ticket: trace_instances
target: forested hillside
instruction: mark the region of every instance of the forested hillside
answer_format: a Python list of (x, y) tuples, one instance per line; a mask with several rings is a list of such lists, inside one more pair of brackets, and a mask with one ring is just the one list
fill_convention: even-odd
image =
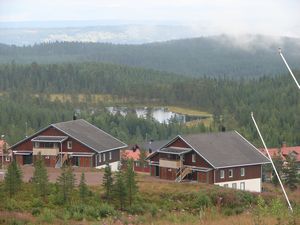
[(260, 77), (266, 75), (277, 75), (287, 71), (277, 53), (278, 46), (282, 48), (292, 68), (300, 68), (299, 60), (300, 56), (300, 39), (284, 38), (275, 40), (270, 37), (260, 36), (251, 36), (240, 38), (242, 39), (225, 36), (217, 36), (215, 37), (206, 37), (171, 41), (156, 43), (137, 45), (120, 45), (104, 43), (89, 43), (67, 42), (45, 43), (32, 46), (17, 47), (17, 46), (0, 45), (0, 63), (7, 63), (13, 61), (17, 63), (31, 63), (35, 61), (39, 63), (85, 62), (106, 62), (171, 72), (176, 73), (181, 75), (201, 77), (205, 76), (222, 77)]
[[(157, 134), (155, 138), (168, 138), (176, 133), (215, 130), (222, 124), (228, 129), (236, 129), (256, 144), (260, 144), (257, 134), (250, 118), (250, 112), (253, 111), (269, 146), (279, 146), (283, 140), (291, 145), (300, 144), (300, 120), (299, 116), (300, 110), (300, 94), (290, 76), (286, 74), (278, 77), (263, 77), (251, 80), (239, 80), (220, 78), (192, 78), (148, 70), (109, 64), (83, 63), (69, 64), (57, 64), (41, 65), (36, 63), (25, 65), (17, 65), (13, 63), (0, 65), (0, 90), (1, 94), (0, 133), (9, 133), (10, 139), (15, 141), (24, 136), (25, 125), (28, 121), (28, 130), (34, 131), (52, 122), (71, 119), (74, 110), (79, 108), (83, 112), (81, 116), (108, 130), (113, 130), (114, 134), (124, 140), (129, 141), (136, 139), (145, 139), (146, 133), (153, 135)], [(108, 94), (133, 99), (137, 102), (144, 103), (155, 102), (160, 104), (190, 107), (210, 112), (214, 115), (214, 124), (209, 129), (199, 126), (195, 130), (174, 124), (170, 126), (158, 124), (152, 121), (145, 122), (131, 115), (124, 120), (117, 116), (110, 116), (102, 110), (106, 103), (92, 105), (88, 102), (81, 103), (71, 102), (62, 103), (58, 102), (49, 102), (48, 93), (89, 94)], [(90, 113), (89, 108), (98, 109), (94, 115)], [(300, 73), (295, 71), (296, 76), (300, 78)], [(33, 96), (39, 93), (39, 97)]]

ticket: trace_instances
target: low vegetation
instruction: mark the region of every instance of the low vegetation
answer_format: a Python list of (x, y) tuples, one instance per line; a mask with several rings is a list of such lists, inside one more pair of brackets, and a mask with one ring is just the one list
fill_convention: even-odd
[[(0, 196), (2, 200), (0, 204), (1, 224), (99, 224), (154, 224), (263, 224), (293, 225), (299, 223), (300, 213), (300, 194), (299, 190), (287, 193), (292, 197), (292, 204), (294, 208), (294, 213), (290, 213), (284, 201), (280, 192), (272, 186), (268, 186), (267, 191), (261, 194), (252, 193), (203, 184), (175, 183), (155, 180), (147, 175), (137, 175), (131, 170), (132, 162), (129, 162), (126, 170), (116, 173), (111, 173), (107, 167), (102, 185), (89, 187), (85, 183), (84, 174), (82, 174), (79, 186), (75, 188), (71, 168), (63, 168), (57, 183), (49, 183), (46, 196), (40, 195), (41, 191), (35, 183), (22, 183), (17, 191), (10, 195), (4, 184), (0, 182)], [(37, 166), (36, 170), (41, 170), (42, 166)]]

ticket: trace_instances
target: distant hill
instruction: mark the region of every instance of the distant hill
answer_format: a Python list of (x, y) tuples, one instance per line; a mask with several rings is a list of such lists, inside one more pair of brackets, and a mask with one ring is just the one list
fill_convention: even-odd
[(17, 63), (30, 63), (34, 61), (40, 63), (82, 62), (105, 62), (153, 69), (191, 76), (208, 76), (221, 77), (225, 76), (241, 78), (258, 77), (265, 75), (275, 75), (287, 72), (285, 67), (277, 52), (278, 47), (282, 48), (289, 63), (292, 69), (300, 69), (300, 39), (286, 38), (280, 38), (276, 39), (264, 36), (249, 36), (233, 37), (222, 35), (224, 36), (205, 37), (137, 45), (131, 45), (100, 43), (60, 42), (39, 44), (31, 46), (18, 47), (0, 44), (0, 63), (8, 63), (13, 60)]

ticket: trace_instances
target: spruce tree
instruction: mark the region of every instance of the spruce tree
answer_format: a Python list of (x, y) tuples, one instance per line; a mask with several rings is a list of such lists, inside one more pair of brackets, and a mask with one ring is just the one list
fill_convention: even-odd
[(20, 169), (15, 160), (13, 160), (11, 164), (8, 167), (7, 171), (5, 175), (4, 181), (5, 189), (9, 194), (10, 198), (11, 197), (15, 194), (21, 189), (22, 179), (22, 173)]
[(75, 186), (75, 176), (71, 167), (69, 166), (63, 166), (62, 169), (61, 175), (58, 177), (57, 182), (60, 192), (62, 196), (62, 201), (63, 199), (64, 203), (69, 202)]
[(135, 178), (136, 176), (136, 175), (133, 168), (133, 161), (132, 159), (127, 162), (127, 166), (125, 175), (126, 183), (126, 187), (128, 194), (128, 198), (129, 206), (131, 207), (137, 193), (138, 189), (137, 183)]
[(105, 190), (105, 192), (106, 198), (108, 202), (111, 200), (112, 191), (113, 187), (113, 179), (112, 175), (111, 166), (107, 163), (104, 171), (103, 182), (103, 186)]
[(297, 189), (298, 177), (297, 168), (296, 159), (293, 155), (289, 154), (286, 158), (286, 163), (283, 169), (284, 179), (285, 184), (288, 185), (289, 189), (293, 191), (296, 189)]
[(44, 164), (44, 162), (42, 158), (40, 152), (39, 155), (38, 154), (37, 159), (34, 164), (34, 168), (35, 168), (33, 176), (33, 184), (37, 195), (43, 198), (45, 198), (48, 193), (48, 183), (49, 185), (47, 170)]
[(79, 186), (79, 192), (81, 201), (82, 201), (83, 203), (86, 198), (88, 193), (88, 188), (86, 183), (85, 176), (84, 172), (82, 172), (80, 181)]
[(116, 174), (116, 181), (114, 185), (114, 192), (119, 203), (120, 209), (123, 210), (124, 208), (125, 203), (127, 195), (126, 186), (124, 178), (124, 173), (123, 175), (122, 171), (118, 171)]

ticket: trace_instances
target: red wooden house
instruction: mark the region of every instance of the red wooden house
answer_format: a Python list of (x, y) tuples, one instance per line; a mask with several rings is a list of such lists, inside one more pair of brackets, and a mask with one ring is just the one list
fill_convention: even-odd
[(177, 182), (186, 181), (191, 181), (200, 182), (238, 189), (259, 192), (261, 191), (262, 165), (270, 162), (262, 153), (236, 131), (231, 132), (209, 133), (177, 136), (158, 150), (147, 157), (151, 168), (151, 175), (164, 179), (173, 180)]
[(52, 124), (48, 126), (29, 137), (22, 140), (11, 147), (14, 158), (20, 165), (31, 164), (40, 152), (46, 165), (50, 167), (61, 167), (65, 162), (74, 166), (104, 168), (107, 162), (112, 166), (112, 170), (117, 170), (120, 159), (120, 150), (128, 146), (127, 145), (114, 137), (93, 125), (82, 119)]

